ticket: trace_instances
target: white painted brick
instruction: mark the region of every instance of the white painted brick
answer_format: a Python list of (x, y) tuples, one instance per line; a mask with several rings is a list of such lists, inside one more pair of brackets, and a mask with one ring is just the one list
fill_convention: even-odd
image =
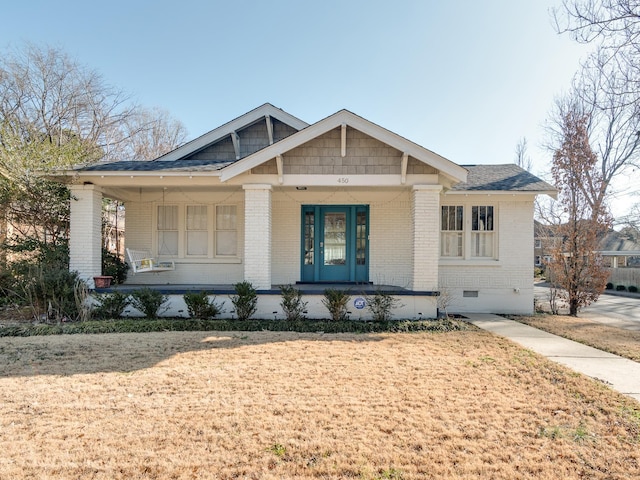
[(86, 281), (93, 289), (93, 277), (101, 274), (101, 232), (102, 192), (93, 185), (73, 185), (71, 189), (72, 198), (70, 202), (70, 239), (69, 243), (70, 263), (69, 267), (71, 271), (77, 271), (80, 277)]

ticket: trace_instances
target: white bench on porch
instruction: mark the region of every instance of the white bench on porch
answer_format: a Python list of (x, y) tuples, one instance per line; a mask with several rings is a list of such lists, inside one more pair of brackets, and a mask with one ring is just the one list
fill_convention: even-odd
[(175, 263), (172, 261), (159, 261), (151, 256), (151, 253), (147, 251), (137, 250), (127, 248), (126, 250), (129, 260), (134, 273), (158, 272), (165, 271), (175, 270)]

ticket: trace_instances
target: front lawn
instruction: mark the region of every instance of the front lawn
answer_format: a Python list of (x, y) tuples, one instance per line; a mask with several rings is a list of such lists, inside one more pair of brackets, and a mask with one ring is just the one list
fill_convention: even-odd
[(484, 478), (503, 479), (532, 478), (640, 478), (640, 407), (637, 402), (487, 332), (471, 330), (442, 333), (329, 334), (270, 332), (182, 332), (0, 337), (0, 478), (167, 479), (219, 478), (280, 479)]

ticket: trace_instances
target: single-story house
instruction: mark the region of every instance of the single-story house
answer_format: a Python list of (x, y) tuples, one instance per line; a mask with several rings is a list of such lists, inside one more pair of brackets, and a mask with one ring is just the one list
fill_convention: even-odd
[(447, 292), (450, 312), (532, 313), (533, 307), (533, 202), (539, 194), (555, 195), (555, 188), (514, 164), (462, 166), (345, 109), (311, 125), (267, 103), (154, 160), (99, 163), (70, 170), (60, 177), (71, 186), (70, 267), (90, 283), (101, 271), (101, 210), (103, 196), (124, 201), (126, 212), (126, 246), (136, 270), (130, 272), (125, 287), (152, 286), (173, 295), (175, 312), (181, 312), (181, 294), (186, 290), (207, 290), (226, 297), (235, 282), (250, 281), (260, 294), (257, 317), (281, 317), (279, 285), (295, 284), (309, 300), (309, 318), (328, 317), (320, 301), (324, 287), (348, 288), (353, 295), (352, 318), (368, 318), (363, 298), (377, 290), (390, 291), (402, 301), (395, 317), (412, 318), (435, 318), (437, 292)]

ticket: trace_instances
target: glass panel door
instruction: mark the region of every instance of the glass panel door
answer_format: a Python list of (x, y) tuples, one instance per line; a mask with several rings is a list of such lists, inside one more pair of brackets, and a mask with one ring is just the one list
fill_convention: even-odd
[(368, 282), (368, 207), (363, 205), (357, 206), (302, 206), (301, 279), (304, 282)]
[(324, 248), (324, 265), (346, 265), (346, 238), (347, 232), (346, 213), (342, 212), (325, 212), (324, 217), (324, 245), (320, 246)]

